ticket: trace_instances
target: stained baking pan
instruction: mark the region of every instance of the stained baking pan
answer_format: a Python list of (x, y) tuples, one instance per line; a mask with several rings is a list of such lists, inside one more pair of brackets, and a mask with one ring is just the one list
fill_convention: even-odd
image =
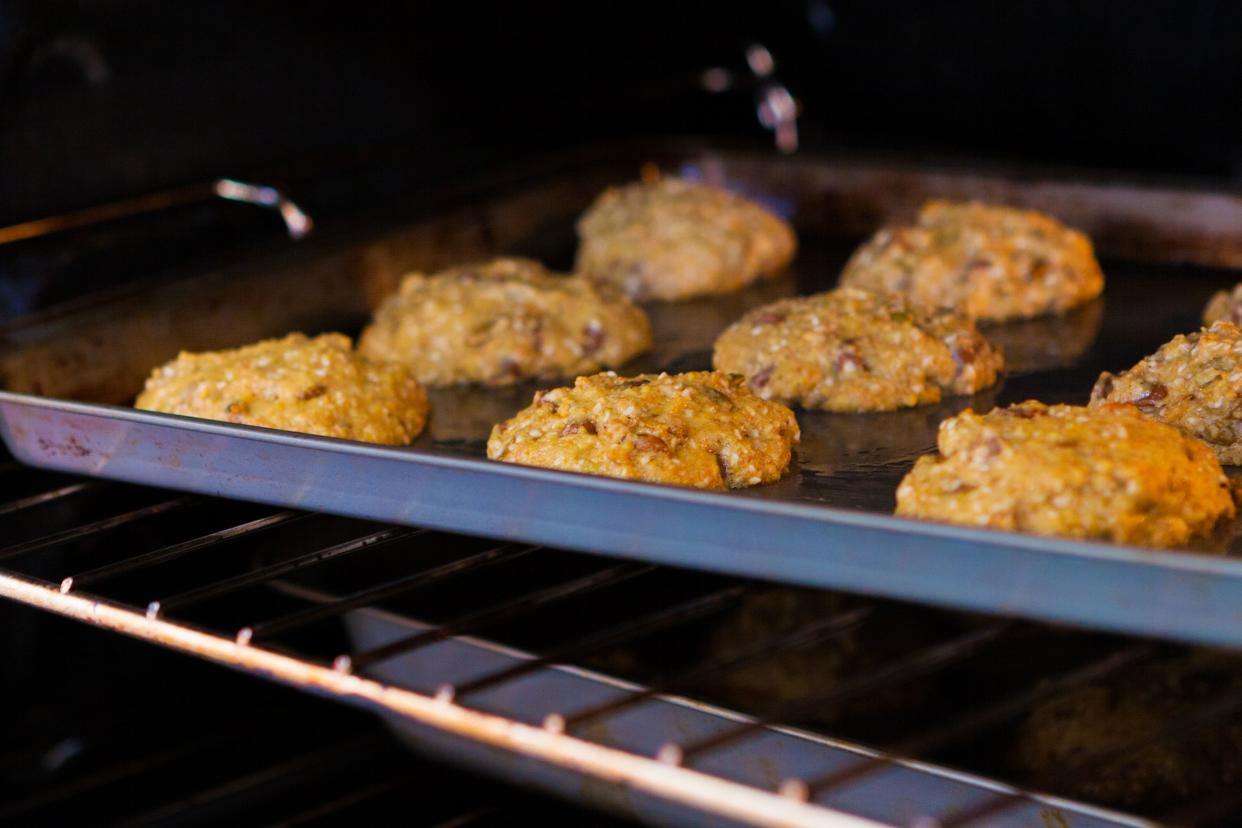
[[(14, 456), (31, 465), (294, 507), (472, 533), (724, 572), (1200, 642), (1242, 646), (1242, 562), (1229, 556), (1242, 542), (1197, 552), (1161, 552), (917, 522), (892, 518), (895, 486), (917, 455), (933, 450), (937, 422), (959, 410), (1034, 398), (1050, 402), (1084, 402), (1099, 370), (1125, 368), (1177, 333), (1194, 329), (1208, 295), (1242, 278), (1242, 199), (1186, 183), (1111, 181), (1027, 170), (966, 170), (873, 160), (797, 157), (664, 146), (603, 150), (554, 159), (327, 232), (314, 241), (258, 251), (193, 276), (4, 328), (0, 357), (0, 431)], [(770, 204), (797, 224), (802, 246), (793, 270), (780, 279), (719, 299), (650, 306), (658, 346), (628, 369), (688, 370), (707, 367), (712, 338), (744, 309), (772, 298), (830, 287), (851, 248), (879, 223), (909, 215), (928, 196), (978, 197), (1047, 210), (1094, 235), (1109, 283), (1103, 298), (1065, 317), (987, 328), (1010, 358), (1004, 383), (981, 394), (903, 412), (861, 415), (798, 413), (804, 434), (794, 470), (777, 484), (731, 493), (704, 492), (493, 463), (482, 458), (488, 429), (527, 403), (534, 388), (436, 390), (429, 429), (412, 447), (390, 448), (126, 409), (149, 369), (180, 350), (231, 346), (296, 329), (357, 331), (372, 306), (405, 272), (497, 253), (526, 254), (563, 268), (573, 259), (573, 219), (604, 185), (634, 179), (643, 163), (726, 183)]]

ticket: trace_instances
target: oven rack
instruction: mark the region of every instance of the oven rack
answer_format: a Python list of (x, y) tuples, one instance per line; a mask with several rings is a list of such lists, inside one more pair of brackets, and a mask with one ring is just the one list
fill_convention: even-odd
[[(685, 697), (686, 689), (716, 675), (839, 635), (888, 611), (877, 603), (815, 620), (726, 656), (662, 674), (646, 686), (614, 679), (572, 664), (647, 636), (663, 636), (729, 606), (760, 587), (754, 582), (681, 572), (686, 582), (630, 616), (590, 631), (564, 630), (536, 655), (483, 638), (575, 601), (591, 603), (613, 591), (645, 585), (677, 571), (642, 563), (614, 562), (534, 547), (253, 506), (98, 481), (43, 475), (38, 487), (0, 505), (6, 524), (20, 528), (22, 516), (61, 514), (67, 528), (23, 538), (0, 547), (0, 595), (380, 713), (402, 738), (419, 749), (558, 793), (589, 791), (593, 803), (645, 821), (669, 824), (834, 825), (1029, 825), (1051, 812), (1071, 826), (1144, 825), (1147, 820), (1039, 794), (982, 776), (948, 769), (924, 760), (1018, 716), (1049, 694), (1117, 672), (1158, 654), (1161, 644), (1120, 639), (1104, 653), (1019, 693), (986, 700), (952, 718), (925, 725), (876, 748), (786, 726), (806, 704), (852, 698), (897, 686), (1021, 641), (1023, 623), (993, 619), (909, 652), (873, 673), (854, 676), (822, 695), (741, 715)], [(1179, 739), (1242, 710), (1241, 695), (1224, 697), (1167, 723), (1157, 736), (1103, 748), (1066, 773), (1135, 749), (1155, 738)], [(453, 587), (498, 591), (481, 605), (431, 624), (391, 610), (392, 602), (441, 593)], [(507, 571), (551, 557), (575, 562), (568, 572), (539, 587), (506, 592)], [(383, 575), (328, 588), (309, 577), (341, 562), (356, 576), (370, 558), (384, 558)], [(1170, 818), (1178, 824), (1208, 824), (1242, 804), (1228, 794)], [(189, 563), (190, 581), (163, 573)], [(24, 473), (8, 465), (0, 478)]]
[[(496, 828), (525, 820), (549, 826), (592, 824), (607, 828), (624, 824), (487, 781), (411, 754), (374, 717), (306, 695), (261, 688), (256, 693), (243, 676), (209, 674), (205, 668), (174, 677), (167, 689), (188, 693), (167, 703), (175, 712), (160, 723), (178, 725), (174, 740), (145, 720), (148, 712), (141, 706), (111, 705), (107, 728), (74, 725), (48, 733), (33, 752), (31, 741), (10, 737), (0, 755), (7, 774), (0, 787), (7, 795), (0, 805), (0, 824), (50, 825), (99, 824), (139, 826), (246, 824), (282, 825), (286, 828), (347, 824), (387, 824), (398, 808), (404, 824), (417, 828)], [(142, 676), (133, 675), (108, 683), (121, 692), (144, 692)], [(202, 711), (203, 687), (219, 697), (215, 710)], [(146, 662), (168, 669), (165, 661), (148, 652)], [(50, 713), (38, 722), (46, 729)]]

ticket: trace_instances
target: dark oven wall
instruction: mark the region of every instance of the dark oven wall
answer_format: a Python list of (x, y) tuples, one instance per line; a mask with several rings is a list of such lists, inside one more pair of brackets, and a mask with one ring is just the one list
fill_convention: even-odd
[(741, 48), (752, 39), (764, 42), (776, 56), (778, 73), (803, 102), (806, 127), (814, 136), (838, 143), (1018, 156), (1125, 167), (1151, 167), (1228, 175), (1234, 165), (1242, 12), (1235, 4), (1194, 0), (1182, 3), (1138, 4), (1117, 0), (994, 3), (983, 0), (931, 3), (890, 0), (785, 0), (781, 2), (481, 3), (200, 2), (165, 3), (142, 0), (8, 0), (0, 5), (0, 65), (3, 69), (0, 221), (13, 221), (212, 175), (260, 169), (318, 153), (344, 153), (396, 142), (434, 168), (447, 153), (477, 164), (489, 157), (635, 132), (730, 132), (758, 137), (747, 95), (712, 100), (687, 81), (710, 65), (742, 70)]
[[(1112, 0), (995, 3), (985, 0), (928, 3), (893, 0), (780, 0), (776, 2), (663, 2), (389, 3), (109, 0), (0, 0), (0, 226), (230, 174), (283, 185), (319, 220), (422, 191), (438, 181), (558, 148), (642, 135), (704, 134), (771, 143), (755, 116), (753, 80), (742, 55), (748, 43), (763, 42), (775, 58), (775, 72), (800, 101), (802, 146), (866, 148), (1231, 177), (1237, 168), (1239, 75), (1242, 70), (1242, 6), (1205, 0), (1151, 5)], [(169, 233), (153, 236), (148, 226), (113, 225), (106, 235), (0, 247), (0, 318), (10, 318), (85, 292), (281, 232), (272, 217), (221, 209), (175, 213)], [(728, 70), (736, 83), (728, 93), (705, 92), (702, 73), (713, 66)]]

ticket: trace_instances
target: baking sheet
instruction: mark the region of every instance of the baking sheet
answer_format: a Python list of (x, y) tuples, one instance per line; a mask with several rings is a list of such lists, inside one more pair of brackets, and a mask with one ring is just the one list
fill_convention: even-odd
[[(1200, 554), (1149, 551), (899, 520), (890, 516), (896, 484), (917, 456), (933, 449), (937, 423), (968, 406), (983, 408), (1029, 398), (1083, 403), (1099, 370), (1125, 368), (1178, 332), (1193, 330), (1207, 296), (1239, 279), (1242, 206), (1233, 195), (1165, 187), (1056, 181), (824, 160), (664, 149), (605, 154), (485, 185), (366, 233), (351, 229), (310, 246), (270, 252), (191, 280), (5, 330), (0, 359), (0, 430), (16, 458), (33, 465), (275, 504), (474, 533), (692, 567), (1187, 640), (1242, 646), (1242, 562), (1221, 554), (1242, 547), (1236, 537)], [(803, 434), (795, 469), (776, 484), (728, 493), (702, 492), (491, 463), (481, 457), (490, 426), (528, 403), (536, 387), (436, 389), (429, 428), (411, 448), (389, 448), (144, 412), (101, 404), (129, 399), (148, 370), (182, 347), (224, 347), (293, 329), (355, 328), (404, 270), (503, 252), (537, 256), (555, 267), (567, 267), (573, 254), (573, 218), (603, 185), (635, 178), (640, 163), (655, 158), (667, 169), (725, 181), (784, 211), (798, 226), (802, 250), (788, 275), (727, 297), (650, 306), (657, 347), (624, 370), (689, 370), (708, 367), (711, 341), (745, 309), (781, 296), (829, 288), (849, 252), (870, 226), (911, 212), (926, 195), (977, 196), (1047, 208), (1095, 233), (1108, 281), (1105, 297), (1067, 316), (984, 329), (1006, 349), (1009, 366), (1003, 384), (976, 395), (900, 412), (859, 415), (798, 412)]]

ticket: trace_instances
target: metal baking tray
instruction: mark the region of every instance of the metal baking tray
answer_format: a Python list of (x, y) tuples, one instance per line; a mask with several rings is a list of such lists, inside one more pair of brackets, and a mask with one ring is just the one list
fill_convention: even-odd
[[(1196, 642), (1242, 646), (1242, 562), (1229, 557), (1242, 541), (1199, 552), (1161, 552), (903, 520), (891, 517), (895, 486), (917, 455), (933, 450), (938, 421), (960, 410), (1027, 399), (1083, 403), (1099, 370), (1126, 368), (1178, 332), (1193, 330), (1207, 296), (1242, 279), (1242, 198), (1193, 184), (1100, 179), (1065, 173), (834, 157), (780, 157), (746, 151), (663, 145), (602, 149), (553, 158), (338, 227), (311, 241), (283, 245), (208, 265), (184, 279), (137, 287), (100, 301), (0, 328), (0, 432), (16, 458), (31, 465), (272, 504), (471, 533), (675, 565)], [(793, 471), (776, 484), (730, 493), (705, 492), (494, 463), (482, 458), (490, 425), (528, 403), (535, 387), (435, 390), (430, 427), (412, 447), (390, 448), (127, 409), (148, 370), (180, 350), (232, 346), (296, 329), (357, 331), (376, 302), (406, 272), (499, 253), (531, 255), (564, 269), (573, 261), (573, 219), (605, 185), (634, 179), (643, 163), (727, 184), (764, 201), (796, 223), (802, 246), (792, 271), (780, 279), (723, 298), (650, 306), (657, 346), (626, 371), (707, 368), (712, 338), (746, 308), (780, 296), (829, 288), (853, 246), (882, 222), (908, 217), (927, 196), (976, 197), (1045, 209), (1093, 235), (1109, 282), (1103, 298), (1067, 316), (986, 329), (1006, 349), (1010, 367), (1002, 385), (978, 395), (896, 413), (845, 415), (798, 412), (804, 435)]]

